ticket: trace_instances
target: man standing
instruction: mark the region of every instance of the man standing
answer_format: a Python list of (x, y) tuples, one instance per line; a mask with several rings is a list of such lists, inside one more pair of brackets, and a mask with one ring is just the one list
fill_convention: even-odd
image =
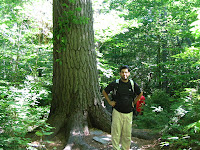
[[(129, 80), (130, 73), (130, 69), (127, 65), (120, 67), (120, 71), (119, 73), (121, 78), (120, 79), (118, 83), (115, 81), (109, 84), (102, 92), (105, 98), (108, 102), (113, 108), (112, 117), (111, 133), (112, 139), (112, 145), (114, 150), (120, 150), (120, 142), (121, 140), (121, 145), (123, 150), (128, 150), (130, 149), (131, 141), (132, 123), (133, 111), (133, 107), (137, 102), (139, 100), (143, 93), (140, 89), (138, 85), (134, 82), (131, 83), (131, 80)], [(111, 101), (108, 96), (108, 95), (112, 90), (113, 92), (113, 98)], [(133, 98), (136, 93), (137, 97), (135, 99)]]

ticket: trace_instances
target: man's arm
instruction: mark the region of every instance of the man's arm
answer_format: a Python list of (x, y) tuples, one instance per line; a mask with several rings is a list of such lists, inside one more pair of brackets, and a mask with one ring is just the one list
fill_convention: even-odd
[(109, 104), (110, 105), (113, 107), (114, 107), (116, 103), (117, 102), (113, 101), (110, 100), (108, 95), (105, 91), (104, 89), (102, 92), (102, 93), (105, 98)]
[(134, 100), (133, 104), (136, 104), (139, 99), (140, 99), (143, 94), (143, 90)]

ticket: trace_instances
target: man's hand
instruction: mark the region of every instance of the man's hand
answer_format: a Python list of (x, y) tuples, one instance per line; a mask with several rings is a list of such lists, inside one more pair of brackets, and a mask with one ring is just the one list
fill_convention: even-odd
[(134, 100), (134, 104), (136, 104), (139, 99), (140, 99), (143, 94), (143, 90)]
[(116, 102), (114, 101), (109, 101), (109, 103), (113, 108), (116, 104)]
[(113, 107), (117, 104), (116, 103), (115, 101), (111, 101), (108, 96), (108, 95), (105, 91), (104, 89), (102, 92), (102, 93), (105, 98), (109, 104), (110, 105)]

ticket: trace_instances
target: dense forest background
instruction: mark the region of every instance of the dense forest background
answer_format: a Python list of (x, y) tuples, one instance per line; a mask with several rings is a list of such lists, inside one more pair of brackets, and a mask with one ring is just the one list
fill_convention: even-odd
[[(97, 65), (99, 72), (99, 78), (100, 90), (106, 86), (109, 82), (118, 78), (118, 69), (123, 63), (131, 67), (131, 76), (143, 89), (146, 103), (143, 115), (135, 117), (135, 122), (136, 126), (133, 128), (150, 129), (160, 134), (160, 144), (161, 148), (172, 149), (198, 149), (200, 145), (199, 139), (200, 135), (200, 91), (199, 87), (200, 83), (200, 13), (200, 1), (196, 0), (181, 0), (177, 1), (167, 0), (162, 1), (138, 0), (133, 1), (129, 0), (93, 0), (95, 42), (97, 57)], [(52, 8), (52, 0), (32, 0), (28, 1), (22, 0), (1, 0), (0, 5), (0, 105), (0, 149), (19, 149), (23, 147), (31, 148), (31, 140), (24, 135), (39, 126), (39, 130), (35, 133), (43, 140), (43, 136), (51, 134), (51, 126), (45, 122), (48, 116), (50, 107), (53, 70), (52, 65), (53, 61), (52, 54), (53, 49)]]

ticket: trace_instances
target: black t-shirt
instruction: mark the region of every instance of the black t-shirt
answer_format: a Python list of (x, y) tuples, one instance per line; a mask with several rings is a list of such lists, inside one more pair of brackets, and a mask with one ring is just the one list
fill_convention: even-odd
[(115, 98), (113, 99), (116, 103), (115, 107), (114, 108), (118, 111), (122, 113), (129, 113), (133, 111), (132, 103), (134, 99), (135, 95), (139, 95), (141, 92), (141, 91), (138, 85), (134, 82), (134, 94), (133, 92), (130, 80), (126, 83), (122, 81), (121, 82), (121, 78), (117, 84), (116, 81), (112, 82), (104, 89), (107, 94), (108, 94), (112, 91), (117, 88), (117, 92)]

